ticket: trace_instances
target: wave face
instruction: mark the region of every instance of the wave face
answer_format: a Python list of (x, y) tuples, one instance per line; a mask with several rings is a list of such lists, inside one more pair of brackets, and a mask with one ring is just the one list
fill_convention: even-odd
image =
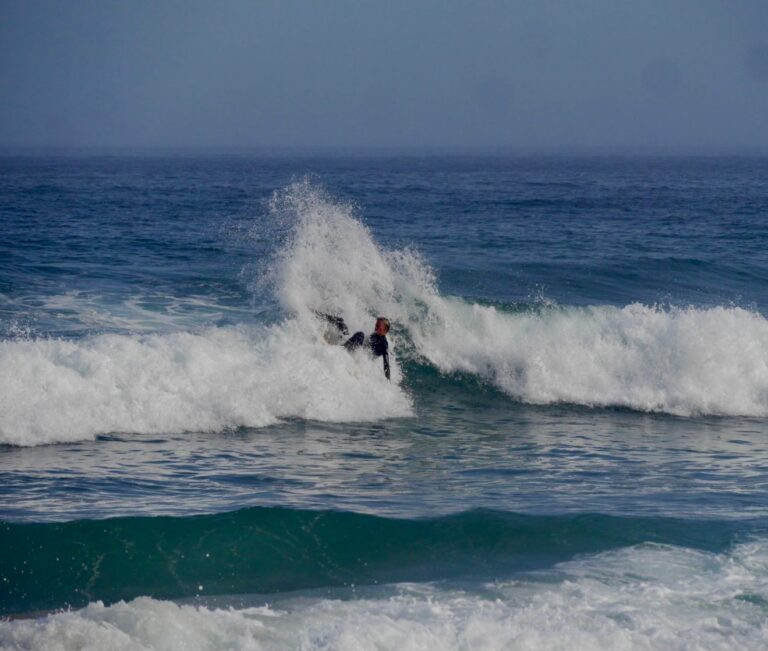
[[(0, 443), (30, 445), (87, 439), (108, 432), (160, 433), (265, 426), (290, 417), (342, 422), (367, 421), (411, 415), (413, 399), (402, 383), (401, 362), (431, 366), (446, 375), (465, 374), (497, 388), (515, 400), (536, 404), (569, 403), (592, 406), (614, 406), (679, 415), (768, 416), (768, 321), (760, 314), (736, 307), (696, 308), (665, 308), (635, 304), (624, 307), (492, 306), (440, 295), (433, 271), (415, 251), (379, 246), (352, 206), (334, 200), (305, 181), (274, 195), (265, 222), (277, 248), (269, 263), (260, 265), (255, 287), (269, 290), (286, 315), (280, 324), (213, 327), (152, 334), (119, 333), (64, 340), (17, 336), (0, 342)], [(342, 315), (353, 330), (371, 328), (375, 315), (383, 314), (392, 319), (393, 383), (384, 381), (379, 363), (322, 343), (323, 329), (312, 310)]]
[(299, 589), (474, 576), (498, 577), (512, 572), (550, 565), (575, 556), (649, 541), (722, 551), (739, 532), (756, 532), (754, 522), (713, 523), (661, 518), (625, 518), (602, 515), (538, 516), (486, 511), (476, 511), (424, 520), (394, 519), (356, 513), (257, 507), (225, 514), (179, 517), (138, 517), (53, 523), (0, 523), (4, 549), (0, 561), (0, 614), (84, 605), (95, 600), (110, 602), (149, 594), (159, 598), (177, 598), (202, 595), (282, 592)]
[(147, 649), (402, 649), (657, 649), (764, 649), (768, 638), (765, 628), (765, 582), (768, 575), (768, 546), (764, 539), (738, 544), (724, 552), (710, 552), (656, 544), (644, 544), (601, 553), (562, 563), (549, 571), (535, 572), (514, 579), (469, 585), (409, 584), (363, 589), (332, 596), (305, 594), (269, 602), (262, 596), (248, 600), (223, 600), (222, 607), (177, 603), (144, 597), (108, 606), (96, 601), (83, 610), (58, 613), (32, 620), (0, 620), (0, 645), (16, 649), (72, 648)]

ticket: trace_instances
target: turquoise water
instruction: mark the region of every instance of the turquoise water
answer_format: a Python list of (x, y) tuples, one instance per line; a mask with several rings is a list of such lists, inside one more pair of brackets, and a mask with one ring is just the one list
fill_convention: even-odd
[[(764, 648), (768, 579), (768, 221), (768, 163), (764, 159), (416, 157), (261, 158), (245, 157), (4, 158), (0, 163), (0, 612), (0, 643), (7, 648), (49, 648), (54, 640), (113, 648), (333, 648), (600, 648)], [(390, 316), (393, 382), (385, 381), (378, 361), (324, 343), (316, 309), (343, 315), (353, 329), (370, 329), (377, 314)]]

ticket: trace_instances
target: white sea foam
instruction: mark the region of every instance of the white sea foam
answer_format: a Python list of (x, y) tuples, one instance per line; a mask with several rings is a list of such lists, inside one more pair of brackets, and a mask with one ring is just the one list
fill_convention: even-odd
[(108, 607), (95, 603), (80, 611), (62, 613), (36, 619), (0, 622), (0, 643), (3, 649), (36, 650), (112, 649), (203, 650), (213, 649), (396, 650), (470, 649), (569, 650), (617, 649), (632, 650), (763, 650), (768, 644), (768, 625), (764, 614), (768, 595), (768, 545), (764, 540), (740, 545), (728, 554), (713, 554), (694, 550), (649, 544), (598, 555), (565, 564), (540, 576), (458, 589), (415, 584), (364, 590), (366, 596), (349, 599), (320, 598), (309, 596), (278, 599), (270, 606), (236, 609), (212, 609), (144, 598)]
[(410, 414), (410, 397), (398, 387), (399, 371), (395, 363), (392, 384), (384, 379), (380, 363), (364, 355), (348, 355), (343, 348), (321, 344), (315, 332), (302, 330), (294, 320), (269, 328), (213, 328), (194, 333), (144, 335), (103, 335), (75, 341), (44, 339), (0, 342), (0, 442), (23, 445), (79, 440), (110, 432), (162, 433), (167, 432), (221, 430), (228, 427), (269, 425), (283, 418), (294, 417), (330, 421), (363, 421)]

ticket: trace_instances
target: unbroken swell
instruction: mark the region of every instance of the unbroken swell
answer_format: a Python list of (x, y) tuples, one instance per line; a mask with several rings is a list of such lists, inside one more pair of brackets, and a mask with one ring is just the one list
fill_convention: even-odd
[(84, 605), (95, 600), (110, 602), (150, 594), (157, 598), (176, 598), (197, 595), (279, 592), (297, 589), (474, 576), (496, 576), (510, 572), (547, 566), (583, 554), (648, 542), (685, 545), (716, 551), (726, 547), (744, 524), (695, 522), (660, 518), (620, 518), (602, 515), (542, 516), (480, 511), (420, 520), (395, 519), (345, 512), (299, 510), (257, 507), (225, 514), (185, 517), (136, 517), (56, 523), (0, 524), (5, 549), (0, 561), (0, 600), (6, 613)]

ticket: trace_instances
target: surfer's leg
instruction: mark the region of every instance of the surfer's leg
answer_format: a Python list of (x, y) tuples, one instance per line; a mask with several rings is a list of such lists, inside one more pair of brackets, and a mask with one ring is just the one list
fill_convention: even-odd
[(313, 310), (313, 313), (320, 319), (326, 322), (337, 329), (340, 333), (344, 335), (348, 334), (348, 329), (344, 321), (341, 317)]
[(363, 346), (365, 337), (364, 332), (358, 331), (346, 342), (342, 345), (349, 351), (351, 351)]

